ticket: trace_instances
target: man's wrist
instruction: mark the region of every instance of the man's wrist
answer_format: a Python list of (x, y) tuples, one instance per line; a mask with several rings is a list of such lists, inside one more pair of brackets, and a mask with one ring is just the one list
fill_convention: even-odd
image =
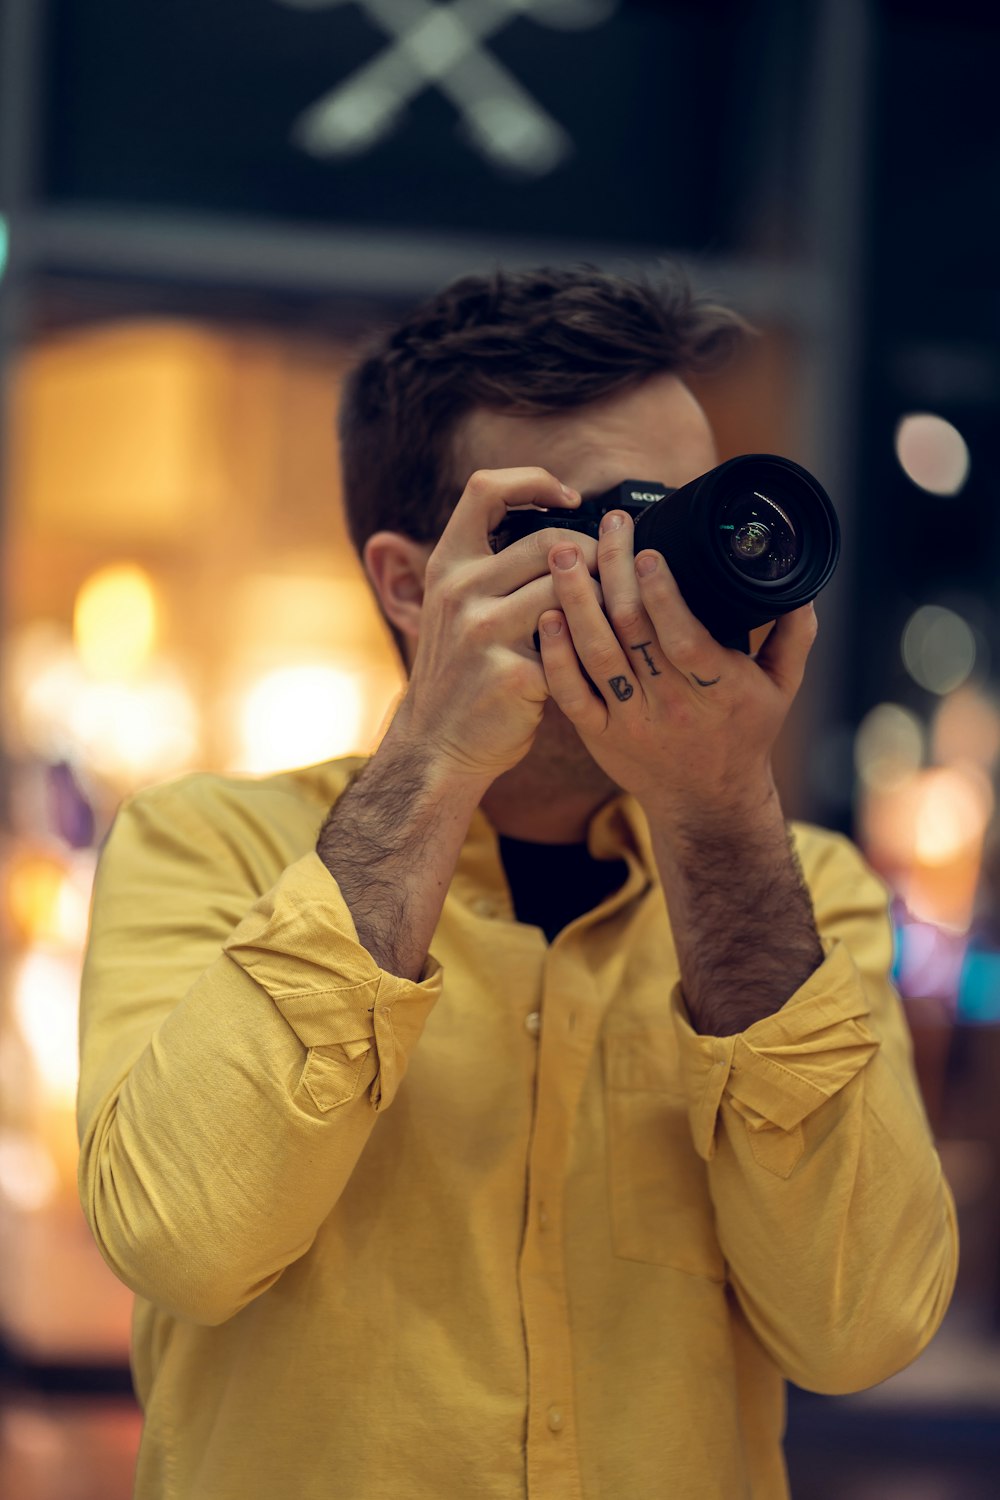
[(713, 793), (653, 794), (639, 801), (650, 827), (670, 839), (678, 839), (696, 846), (702, 836), (723, 841), (727, 834), (740, 841), (775, 831), (784, 831), (785, 821), (776, 785), (769, 765), (764, 771), (752, 777), (741, 777), (739, 784)]
[(675, 936), (685, 1003), (694, 1029), (702, 1034), (733, 1035), (780, 1008), (824, 959), (809, 895), (776, 791), (757, 786), (752, 795), (699, 814), (689, 808), (682, 818), (664, 814), (650, 824), (654, 851)]
[(439, 746), (413, 727), (404, 697), (376, 753), (380, 762), (388, 768), (396, 761), (419, 770), (421, 783), (428, 799), (435, 802), (445, 802), (457, 811), (472, 813), (484, 796), (493, 779), (489, 774), (461, 766)]

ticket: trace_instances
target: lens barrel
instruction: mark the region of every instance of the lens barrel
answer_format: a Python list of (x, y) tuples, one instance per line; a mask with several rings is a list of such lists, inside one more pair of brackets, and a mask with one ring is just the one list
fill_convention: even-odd
[(811, 601), (830, 580), (840, 556), (840, 530), (836, 514), (824, 489), (806, 469), (778, 455), (754, 454), (735, 457), (635, 513), (634, 552), (652, 548), (664, 555), (689, 608), (722, 644), (748, 652), (748, 631)]

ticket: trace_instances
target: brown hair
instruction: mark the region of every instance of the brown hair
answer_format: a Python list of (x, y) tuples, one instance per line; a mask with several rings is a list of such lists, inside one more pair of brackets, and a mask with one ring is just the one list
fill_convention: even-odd
[[(460, 417), (477, 407), (519, 415), (545, 415), (578, 407), (664, 372), (700, 372), (722, 363), (749, 328), (737, 313), (696, 295), (684, 273), (672, 266), (655, 278), (628, 278), (587, 266), (465, 276), (418, 306), (401, 324), (376, 336), (346, 378), (340, 403), (339, 428), (344, 500), (350, 536), (360, 556), (369, 536), (382, 529), (400, 532), (417, 541), (434, 542), (439, 538), (469, 476), (455, 473), (450, 443)], [(389, 626), (402, 657), (402, 638)]]

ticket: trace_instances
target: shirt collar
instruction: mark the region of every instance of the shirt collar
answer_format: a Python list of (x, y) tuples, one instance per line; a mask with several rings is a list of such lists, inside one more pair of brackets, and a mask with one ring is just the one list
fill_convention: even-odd
[[(594, 858), (604, 860), (623, 859), (628, 865), (631, 886), (635, 894), (648, 887), (655, 870), (655, 861), (647, 822), (638, 803), (628, 794), (618, 793), (596, 810), (589, 823), (587, 833), (587, 849)], [(484, 890), (498, 895), (507, 892), (497, 833), (481, 807), (476, 807), (456, 869), (455, 882), (465, 897)]]

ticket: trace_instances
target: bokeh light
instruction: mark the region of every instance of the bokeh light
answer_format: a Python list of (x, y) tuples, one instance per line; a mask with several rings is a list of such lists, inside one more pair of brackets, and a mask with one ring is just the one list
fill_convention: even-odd
[(993, 810), (993, 796), (988, 778), (965, 767), (940, 767), (928, 770), (921, 776), (920, 791), (915, 808), (914, 831), (914, 854), (918, 862), (929, 865), (945, 864), (968, 850), (979, 846)]
[(898, 704), (886, 702), (873, 707), (858, 727), (854, 743), (854, 761), (858, 775), (864, 786), (873, 791), (889, 790), (910, 778), (923, 764), (925, 735), (923, 724), (914, 713)]
[(74, 956), (66, 957), (40, 949), (26, 951), (15, 968), (12, 986), (14, 1018), (50, 1102), (70, 1109), (74, 1108), (78, 1079), (77, 1031), (78, 1027), (79, 965)]
[(970, 469), (970, 456), (967, 444), (958, 429), (941, 417), (930, 413), (914, 413), (904, 417), (897, 425), (895, 443), (897, 458), (905, 473), (917, 486), (935, 495), (947, 496), (956, 495), (966, 482)]
[(271, 671), (256, 680), (247, 690), (240, 706), (238, 759), (232, 769), (253, 774), (270, 774), (278, 771), (351, 753), (359, 748), (364, 710), (361, 686), (356, 674), (327, 663), (300, 663)]
[(952, 610), (936, 605), (924, 605), (915, 611), (904, 628), (901, 644), (902, 659), (911, 677), (921, 686), (935, 694), (944, 695), (961, 686), (971, 674), (976, 663), (977, 647), (975, 634), (966, 620)]
[(86, 939), (92, 871), (89, 865), (85, 868), (68, 866), (65, 859), (43, 851), (23, 850), (14, 854), (6, 874), (6, 915), (17, 937), (28, 945), (37, 943), (79, 950)]
[(136, 683), (85, 683), (74, 698), (67, 721), (71, 742), (88, 766), (111, 781), (129, 786), (175, 774), (191, 766), (197, 757), (199, 739), (197, 713), (191, 694), (180, 678), (165, 670), (149, 680)]
[(942, 699), (935, 712), (931, 729), (933, 758), (939, 764), (970, 763), (990, 772), (1000, 759), (1000, 704), (996, 697), (968, 683)]
[(925, 767), (894, 786), (862, 793), (858, 809), (859, 839), (873, 865), (896, 890), (914, 918), (956, 932), (968, 931), (973, 915), (981, 867), (984, 834), (994, 809), (994, 796), (989, 777), (977, 767), (963, 766)]
[(74, 607), (73, 628), (76, 647), (82, 662), (92, 676), (103, 679), (132, 678), (147, 664), (156, 642), (159, 614), (155, 586), (147, 573), (135, 564), (119, 563), (102, 568), (87, 579), (78, 592)]
[(20, 1131), (4, 1130), (0, 1132), (0, 1194), (16, 1209), (22, 1212), (36, 1212), (45, 1208), (57, 1198), (60, 1185), (59, 1171), (51, 1154), (44, 1141)]

